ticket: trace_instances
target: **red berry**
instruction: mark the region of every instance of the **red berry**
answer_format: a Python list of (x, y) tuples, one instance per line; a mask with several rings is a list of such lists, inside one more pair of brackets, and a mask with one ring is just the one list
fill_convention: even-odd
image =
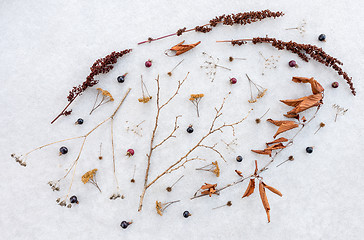
[(332, 85), (333, 88), (338, 88), (339, 87), (339, 83), (337, 82), (333, 82)]
[(149, 60), (145, 62), (145, 66), (148, 68), (152, 66), (152, 62), (153, 61)]
[(126, 155), (129, 156), (129, 157), (134, 155), (134, 150), (132, 149), (128, 149)]
[(298, 66), (295, 60), (291, 60), (290, 62), (289, 60), (289, 66), (292, 67), (297, 67)]
[(237, 83), (237, 79), (235, 78), (231, 78), (230, 81), (231, 84), (236, 84)]

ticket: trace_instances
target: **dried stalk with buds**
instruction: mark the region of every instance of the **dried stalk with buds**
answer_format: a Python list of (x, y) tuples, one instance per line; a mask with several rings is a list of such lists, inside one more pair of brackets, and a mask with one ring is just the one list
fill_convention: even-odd
[(226, 15), (217, 16), (209, 21), (209, 23), (189, 29), (186, 29), (186, 27), (180, 29), (175, 33), (156, 38), (149, 37), (146, 41), (139, 42), (138, 45), (155, 41), (173, 36), (180, 36), (184, 33), (193, 31), (205, 33), (209, 32), (220, 23), (224, 25), (229, 25), (231, 26), (235, 24), (245, 25), (260, 21), (266, 18), (272, 18), (280, 17), (285, 14), (281, 12), (273, 12), (269, 10), (263, 10), (261, 11), (253, 11), (241, 13)]
[(114, 68), (113, 64), (115, 64), (119, 58), (132, 51), (132, 49), (127, 49), (119, 52), (113, 52), (105, 57), (97, 60), (91, 67), (91, 72), (83, 83), (76, 87), (73, 87), (71, 91), (69, 91), (69, 94), (67, 98), (69, 103), (66, 106), (57, 116), (56, 118), (52, 120), (51, 124), (53, 124), (60, 116), (65, 115), (65, 116), (70, 114), (72, 110), (68, 111), (67, 110), (68, 108), (76, 98), (82, 94), (88, 87), (92, 87), (98, 83), (98, 80), (95, 80), (94, 77), (102, 73), (103, 74), (107, 73)]
[(286, 42), (274, 38), (264, 37), (266, 38), (258, 37), (250, 39), (227, 40), (221, 41), (215, 41), (218, 42), (229, 42), (233, 45), (241, 45), (245, 44), (249, 41), (254, 44), (261, 43), (270, 43), (274, 47), (280, 50), (286, 49), (287, 50), (298, 55), (304, 62), (309, 62), (310, 57), (314, 60), (324, 65), (333, 69), (340, 75), (344, 78), (349, 86), (352, 93), (355, 97), (356, 93), (354, 86), (353, 88), (352, 78), (348, 76), (348, 74), (342, 70), (342, 68), (338, 66), (344, 64), (337, 59), (327, 54), (323, 49), (311, 44), (300, 44), (292, 41)]
[[(140, 198), (139, 208), (138, 211), (142, 211), (143, 202), (146, 192), (153, 184), (166, 174), (174, 171), (180, 168), (185, 166), (186, 163), (191, 161), (201, 159), (198, 157), (194, 157), (190, 158), (190, 156), (196, 149), (203, 148), (209, 149), (213, 151), (218, 154), (220, 158), (226, 161), (222, 154), (216, 149), (216, 143), (212, 146), (205, 145), (204, 142), (208, 137), (217, 132), (222, 132), (226, 128), (230, 127), (233, 131), (233, 135), (235, 135), (235, 126), (243, 122), (248, 116), (251, 111), (250, 109), (247, 115), (238, 121), (229, 124), (225, 123), (220, 125), (221, 126), (216, 126), (216, 121), (223, 115), (222, 111), (226, 101), (227, 97), (225, 97), (220, 107), (219, 108), (215, 108), (216, 112), (209, 129), (207, 133), (184, 155), (180, 158), (174, 163), (156, 177), (153, 181), (148, 182), (150, 158), (148, 154), (148, 166), (147, 171), (144, 188)], [(153, 131), (152, 142), (154, 138), (155, 131)], [(153, 148), (151, 146), (151, 151)], [(156, 130), (157, 124), (155, 128)], [(165, 140), (161, 141), (164, 142)]]
[(71, 184), (70, 182), (70, 185), (67, 194), (64, 198), (65, 201), (68, 197), (70, 193), (74, 178), (77, 165), (81, 156), (86, 140), (95, 130), (105, 123), (109, 121), (111, 122), (111, 137), (113, 157), (113, 168), (115, 180), (116, 180), (117, 188), (119, 191), (119, 186), (115, 171), (116, 168), (115, 165), (114, 147), (113, 140), (113, 121), (116, 114), (125, 100), (131, 90), (130, 88), (129, 88), (121, 101), (116, 109), (111, 116), (110, 116), (97, 125), (92, 129), (84, 135), (76, 137), (61, 140), (43, 145), (32, 150), (26, 153), (19, 156), (12, 154), (13, 159), (14, 158), (20, 163), (26, 164), (26, 160), (29, 154), (30, 154), (35, 151), (54, 144), (67, 141), (81, 138), (82, 139), (83, 139), (79, 152), (76, 158), (73, 162), (70, 168), (69, 168), (64, 176), (58, 180), (57, 180), (55, 185), (59, 185), (60, 181), (66, 178), (73, 169)]

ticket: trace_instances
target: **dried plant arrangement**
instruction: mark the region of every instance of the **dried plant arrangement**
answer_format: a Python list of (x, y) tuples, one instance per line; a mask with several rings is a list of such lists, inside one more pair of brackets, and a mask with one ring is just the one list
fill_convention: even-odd
[(300, 44), (292, 41), (286, 42), (274, 38), (264, 37), (258, 37), (250, 39), (227, 40), (221, 41), (216, 42), (229, 42), (233, 45), (238, 45), (240, 46), (245, 44), (250, 41), (254, 44), (261, 43), (270, 43), (271, 45), (279, 50), (286, 50), (298, 55), (304, 62), (309, 62), (310, 58), (322, 64), (335, 70), (338, 74), (344, 78), (349, 86), (352, 93), (355, 97), (356, 92), (352, 82), (352, 78), (348, 76), (348, 74), (342, 70), (342, 68), (338, 65), (343, 65), (343, 63), (337, 59), (327, 54), (323, 49), (311, 44)]
[[(261, 98), (266, 94), (267, 90), (267, 89), (258, 84), (257, 84), (251, 80), (249, 76), (246, 73), (246, 76), (249, 82), (250, 92), (251, 97), (250, 98), (248, 101), (249, 103), (253, 103), (257, 102), (257, 100)], [(252, 86), (254, 86), (257, 92), (257, 96), (255, 98), (253, 95), (253, 91)]]
[[(159, 110), (157, 110), (157, 114), (155, 127), (152, 134), (150, 152), (147, 156), (148, 158), (148, 163), (146, 172), (144, 188), (140, 197), (140, 201), (138, 211), (142, 210), (144, 198), (146, 193), (148, 189), (162, 177), (166, 174), (170, 173), (179, 169), (182, 167), (185, 167), (185, 164), (191, 161), (198, 160), (202, 160), (198, 157), (189, 157), (197, 149), (202, 148), (209, 149), (215, 152), (222, 160), (226, 162), (226, 161), (222, 154), (216, 148), (217, 143), (211, 146), (203, 144), (205, 140), (212, 135), (217, 132), (222, 132), (226, 128), (231, 128), (235, 137), (235, 127), (243, 122), (248, 116), (252, 109), (248, 111), (245, 117), (235, 122), (229, 123), (224, 123), (218, 126), (217, 125), (217, 120), (221, 117), (223, 113), (222, 111), (224, 107), (227, 97), (225, 97), (222, 103), (219, 108), (215, 108), (216, 113), (210, 125), (210, 127), (206, 134), (200, 138), (196, 144), (174, 163), (158, 175), (152, 180), (148, 182), (151, 159), (150, 156), (154, 149), (162, 144), (170, 138), (178, 128), (176, 121), (175, 126), (173, 130), (169, 136), (158, 144), (154, 145), (153, 143), (158, 125)], [(161, 105), (164, 106), (177, 94), (180, 87), (181, 83), (179, 83), (177, 90), (173, 96), (165, 104)], [(158, 87), (157, 98), (157, 102), (159, 102), (159, 84), (157, 80)], [(158, 106), (157, 109), (161, 109)], [(156, 105), (159, 106), (159, 104)]]
[(86, 81), (85, 81), (81, 84), (79, 86), (73, 87), (71, 91), (69, 91), (69, 94), (67, 98), (69, 103), (66, 106), (59, 114), (56, 118), (52, 120), (51, 124), (53, 124), (60, 116), (64, 115), (66, 116), (70, 114), (72, 110), (67, 111), (68, 108), (76, 98), (82, 94), (88, 87), (92, 87), (98, 83), (98, 80), (93, 79), (98, 75), (107, 73), (114, 68), (113, 63), (114, 65), (117, 61), (119, 57), (120, 58), (129, 53), (133, 50), (131, 49), (127, 49), (119, 52), (115, 52), (115, 51), (103, 58), (98, 59), (90, 68), (91, 72), (86, 78)]
[[(113, 165), (113, 173), (116, 183), (117, 191), (119, 192), (120, 189), (115, 170), (116, 170), (116, 166), (114, 150), (113, 133), (113, 124), (114, 118), (116, 114), (119, 110), (131, 90), (130, 88), (129, 88), (113, 113), (107, 118), (98, 124), (93, 128), (85, 134), (77, 137), (73, 137), (49, 143), (36, 148), (24, 154), (18, 156), (14, 154), (10, 155), (21, 165), (26, 167), (26, 162), (28, 155), (36, 151), (55, 144), (72, 140), (79, 139), (83, 139), (80, 149), (76, 158), (71, 165), (71, 167), (67, 170), (65, 175), (59, 179), (55, 181), (51, 181), (48, 183), (51, 187), (53, 191), (60, 191), (60, 182), (66, 178), (72, 171), (72, 176), (71, 180), (70, 185), (66, 194), (62, 201), (58, 201), (60, 206), (66, 206), (67, 199), (70, 194), (75, 175), (77, 166), (79, 161), (87, 139), (94, 131), (107, 122), (110, 121), (111, 125), (111, 141), (112, 145)], [(83, 175), (82, 180), (87, 181), (83, 183), (86, 183), (90, 181), (94, 179), (96, 173), (97, 169), (93, 169), (96, 171), (92, 172), (93, 170)], [(120, 194), (119, 193), (113, 195), (119, 195), (120, 198)]]
[(336, 104), (332, 104), (334, 105), (332, 106), (335, 110), (336, 109), (335, 119), (335, 123), (337, 119), (337, 116), (341, 115), (342, 116), (346, 115), (344, 114), (349, 110), (347, 109), (346, 109)]
[(253, 11), (234, 14), (217, 16), (209, 21), (209, 23), (189, 29), (185, 27), (180, 29), (175, 33), (169, 34), (161, 37), (155, 38), (150, 37), (145, 41), (139, 42), (138, 45), (155, 41), (173, 36), (180, 36), (184, 33), (193, 31), (198, 32), (206, 33), (212, 31), (213, 28), (218, 26), (221, 22), (223, 25), (227, 25), (231, 26), (235, 24), (245, 25), (260, 21), (266, 18), (275, 18), (283, 16), (285, 14), (282, 12), (273, 12), (269, 10), (263, 10), (261, 11)]
[[(298, 122), (296, 123), (292, 121), (277, 121), (269, 119), (267, 121), (271, 122), (279, 127), (275, 136), (279, 134), (294, 128), (300, 127), (298, 131), (289, 139), (282, 137), (266, 143), (267, 148), (263, 150), (251, 150), (255, 153), (267, 155), (271, 158), (261, 169), (258, 169), (257, 162), (255, 162), (256, 167), (254, 173), (246, 177), (243, 176), (241, 171), (235, 170), (235, 172), (240, 178), (240, 179), (224, 186), (220, 188), (214, 188), (213, 194), (220, 194), (220, 192), (235, 185), (243, 182), (249, 179), (249, 184), (242, 198), (249, 196), (254, 192), (256, 179), (259, 183), (259, 190), (262, 202), (267, 215), (268, 223), (270, 220), (270, 215), (269, 213), (270, 209), (268, 201), (266, 196), (265, 189), (267, 189), (281, 196), (280, 192), (264, 183), (260, 174), (268, 170), (270, 166), (277, 158), (282, 151), (293, 144), (294, 140), (298, 135), (316, 116), (320, 108), (321, 104), (323, 104), (322, 100), (324, 96), (324, 89), (317, 81), (312, 78), (294, 77), (293, 76), (292, 81), (298, 83), (310, 83), (312, 92), (313, 94), (308, 96), (292, 100), (280, 100), (285, 104), (294, 108), (285, 115), (291, 116), (296, 118)], [(310, 119), (307, 121), (305, 117), (299, 118), (298, 114), (316, 106), (316, 110)], [(196, 199), (202, 197), (208, 196), (208, 194), (203, 194), (198, 192), (190, 199)], [(293, 155), (284, 162), (294, 160)], [(274, 153), (274, 155), (272, 151), (278, 151)]]

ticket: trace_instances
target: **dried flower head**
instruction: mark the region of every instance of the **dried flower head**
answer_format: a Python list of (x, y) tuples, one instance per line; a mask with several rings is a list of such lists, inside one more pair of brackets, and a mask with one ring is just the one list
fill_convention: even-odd
[(96, 173), (98, 169), (94, 169), (92, 170), (91, 170), (87, 172), (83, 175), (81, 179), (84, 184), (88, 183), (88, 182), (92, 184), (97, 187), (97, 188), (101, 193), (101, 190), (98, 185), (96, 179)]
[[(110, 93), (106, 90), (100, 89), (102, 88), (97, 88), (98, 93), (97, 94), (96, 99), (91, 111), (90, 110), (90, 114), (92, 114), (92, 112), (102, 105), (107, 103), (110, 102), (114, 101), (114, 99)], [(101, 99), (98, 103), (98, 99), (100, 94), (101, 94)]]
[(152, 99), (152, 95), (151, 97), (143, 80), (142, 74), (141, 76), (141, 83), (142, 97), (138, 99), (138, 101), (143, 103), (147, 103)]
[(122, 195), (119, 193), (116, 193), (112, 194), (109, 198), (110, 200), (114, 200), (118, 198), (124, 199), (124, 195)]
[(158, 201), (156, 201), (156, 210), (159, 215), (162, 216), (167, 207), (168, 207), (174, 203), (181, 201), (179, 200), (175, 201), (163, 203)]
[(60, 180), (56, 181), (49, 181), (48, 184), (51, 188), (53, 191), (59, 191), (60, 189), (60, 183), (59, 185)]
[[(256, 100), (259, 99), (263, 97), (266, 94), (267, 90), (258, 84), (254, 83), (246, 73), (246, 77), (248, 78), (250, 89), (251, 98), (247, 101), (250, 103), (254, 103), (258, 101)], [(256, 88), (257, 92), (257, 96), (255, 97), (253, 96), (252, 85)]]
[(344, 108), (336, 104), (333, 104), (333, 108), (336, 109), (335, 122), (336, 122), (338, 114), (339, 115), (341, 115), (341, 116), (345, 115), (345, 113), (349, 110)]
[(285, 30), (297, 30), (302, 36), (304, 35), (306, 22), (304, 19), (301, 24), (299, 25), (301, 26), (296, 27), (288, 28)]
[(214, 173), (218, 178), (220, 175), (220, 169), (217, 161), (213, 162), (212, 163), (207, 165), (200, 168), (196, 168), (196, 170), (208, 171)]
[(189, 100), (191, 101), (196, 108), (198, 118), (199, 116), (199, 103), (204, 96), (204, 94), (192, 94), (189, 96), (191, 96)]

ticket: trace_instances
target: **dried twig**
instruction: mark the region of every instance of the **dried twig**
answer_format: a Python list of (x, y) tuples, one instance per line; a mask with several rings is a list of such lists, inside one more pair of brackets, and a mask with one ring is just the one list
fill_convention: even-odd
[[(148, 164), (146, 177), (145, 182), (144, 189), (140, 198), (139, 208), (138, 211), (141, 211), (145, 194), (148, 188), (151, 186), (162, 177), (166, 174), (178, 169), (179, 168), (189, 161), (194, 160), (200, 158), (188, 158), (196, 149), (201, 148), (207, 148), (212, 150), (219, 154), (219, 156), (223, 159), (222, 155), (218, 150), (214, 148), (216, 144), (212, 146), (208, 146), (203, 143), (209, 136), (217, 132), (222, 132), (222, 130), (228, 127), (232, 128), (234, 133), (235, 126), (243, 122), (248, 116), (251, 110), (249, 110), (248, 114), (243, 118), (239, 121), (227, 124), (225, 123), (219, 126), (216, 126), (216, 122), (221, 115), (222, 115), (222, 111), (227, 97), (225, 97), (219, 109), (215, 108), (216, 112), (215, 116), (211, 123), (210, 128), (206, 134), (183, 156), (165, 170), (160, 174), (152, 181), (148, 182), (148, 176), (149, 172), (150, 158), (148, 154)], [(155, 131), (153, 131), (152, 142), (151, 146), (153, 146), (153, 142)], [(158, 127), (156, 123), (155, 129)], [(157, 119), (158, 121), (158, 114)]]

